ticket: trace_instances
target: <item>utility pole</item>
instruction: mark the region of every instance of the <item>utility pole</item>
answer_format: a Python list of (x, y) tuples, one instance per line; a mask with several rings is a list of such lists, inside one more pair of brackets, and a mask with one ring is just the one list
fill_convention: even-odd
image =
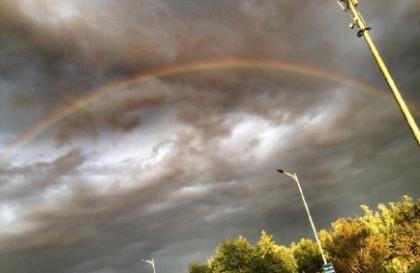
[(359, 9), (359, 0), (338, 0), (337, 2), (343, 10), (347, 12), (350, 11), (353, 19), (349, 26), (352, 30), (355, 26), (360, 30), (356, 33), (358, 37), (364, 37), (366, 42), (390, 89), (394, 97), (397, 102), (404, 117), (419, 147), (420, 147), (420, 131), (417, 125), (415, 120), (397, 87), (391, 75), (378, 50), (374, 42), (369, 33), (372, 29), (368, 27)]

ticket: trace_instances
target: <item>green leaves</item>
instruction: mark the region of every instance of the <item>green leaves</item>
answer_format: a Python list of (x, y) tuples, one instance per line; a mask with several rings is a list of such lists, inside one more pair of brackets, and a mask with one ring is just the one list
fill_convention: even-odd
[(300, 243), (292, 243), (291, 248), (292, 252), (297, 264), (298, 272), (304, 272), (311, 273), (322, 272), (321, 266), (323, 262), (319, 249), (316, 243), (308, 239), (301, 239)]
[[(322, 230), (319, 235), (329, 261), (332, 261), (337, 273), (416, 273), (420, 271), (420, 200), (415, 201), (406, 195), (400, 202), (378, 205), (378, 211), (373, 211), (368, 207), (363, 205), (364, 216), (352, 218), (340, 218), (331, 225), (331, 231)], [(226, 239), (217, 248), (214, 256), (210, 258), (207, 264), (201, 264), (197, 262), (190, 263), (189, 273), (312, 273), (321, 273), (322, 260), (317, 244), (311, 240), (305, 239), (288, 247), (276, 244), (272, 236), (263, 231), (255, 246), (250, 243), (242, 236), (232, 239)]]
[(235, 239), (227, 239), (222, 242), (219, 246), (216, 251), (216, 255), (210, 259), (209, 264), (212, 271), (210, 272), (219, 273), (253, 273), (255, 268), (256, 262), (256, 252), (254, 248), (244, 237), (240, 236)]
[(283, 246), (279, 246), (273, 241), (272, 236), (263, 231), (259, 240), (255, 246), (251, 245), (244, 237), (240, 236), (237, 238), (224, 240), (217, 248), (214, 256), (210, 258), (207, 265), (203, 265), (197, 262), (190, 263), (189, 272), (192, 273), (275, 273), (297, 273), (297, 266), (291, 250)]
[(387, 242), (385, 236), (372, 230), (368, 223), (365, 222), (360, 219), (347, 219), (340, 219), (333, 224), (333, 230), (331, 233), (332, 240), (326, 244), (326, 248), (337, 271), (341, 273), (366, 272), (376, 272), (381, 268), (390, 254)]
[(267, 272), (276, 273), (288, 272), (292, 273), (297, 272), (297, 266), (291, 250), (283, 246), (276, 245), (271, 236), (264, 231), (262, 231), (260, 239), (257, 243), (256, 250), (258, 257), (257, 264), (258, 262), (258, 269), (254, 272), (259, 272), (263, 273)]
[(212, 272), (209, 266), (208, 265), (199, 263), (200, 262), (194, 261), (196, 262), (192, 262), (189, 266), (189, 273), (210, 273)]

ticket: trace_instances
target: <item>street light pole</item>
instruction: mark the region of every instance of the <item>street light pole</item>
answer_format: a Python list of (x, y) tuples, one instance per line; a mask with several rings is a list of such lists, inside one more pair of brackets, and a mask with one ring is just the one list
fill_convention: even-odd
[(153, 258), (150, 259), (152, 260), (141, 259), (142, 262), (148, 263), (152, 266), (153, 270), (153, 273), (156, 273), (155, 266), (155, 264)]
[(359, 0), (337, 0), (337, 2), (343, 10), (347, 12), (350, 11), (353, 19), (350, 25), (351, 30), (355, 27), (359, 28), (357, 35), (359, 38), (363, 36), (370, 50), (388, 85), (407, 123), (413, 134), (414, 138), (420, 147), (420, 131), (413, 116), (412, 115), (406, 103), (393, 79), (376, 46), (374, 42), (369, 33), (372, 29), (368, 27), (358, 7), (359, 5)]
[(292, 174), (280, 169), (281, 170), (276, 170), (280, 173), (288, 176), (292, 178), (296, 183), (299, 189), (308, 217), (310, 223), (315, 237), (317, 243), (323, 260), (324, 264), (328, 264), (327, 263), (322, 247), (320, 240), (319, 240), (315, 226), (307, 204), (301, 187), (296, 173)]

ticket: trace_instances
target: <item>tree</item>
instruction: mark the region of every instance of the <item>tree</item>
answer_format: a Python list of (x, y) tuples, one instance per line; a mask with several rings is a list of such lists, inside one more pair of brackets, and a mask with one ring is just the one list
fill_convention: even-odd
[(412, 268), (414, 268), (416, 264), (420, 263), (420, 201), (413, 202), (413, 199), (407, 196), (404, 196), (401, 202), (389, 203), (389, 208), (381, 203), (378, 207), (381, 212), (376, 214), (381, 220), (389, 241), (391, 254), (388, 263), (388, 268), (392, 269), (397, 272), (406, 272)]
[[(406, 195), (400, 202), (378, 205), (378, 211), (374, 212), (365, 205), (361, 206), (364, 212), (362, 216), (351, 218), (340, 218), (331, 225), (331, 231), (321, 230), (319, 235), (326, 252), (327, 260), (332, 261), (338, 273), (420, 273), (420, 200), (415, 201)], [(290, 248), (275, 243), (272, 236), (263, 231), (255, 246), (251, 245), (242, 235), (237, 238), (224, 240), (216, 250), (215, 256), (208, 261), (207, 265), (196, 262), (192, 263), (189, 268), (189, 273), (316, 273), (321, 272), (322, 259), (317, 246), (314, 242), (308, 239), (303, 239), (296, 243), (292, 243)]]
[(206, 264), (201, 264), (201, 263), (197, 261), (193, 261), (195, 262), (190, 263), (189, 268), (189, 273), (210, 273), (212, 272), (208, 265)]
[(387, 259), (390, 254), (387, 240), (383, 234), (377, 233), (365, 222), (360, 219), (342, 218), (332, 224), (333, 230), (331, 233), (330, 241), (327, 242), (326, 249), (337, 271), (341, 273), (369, 273), (382, 271)]
[(297, 272), (297, 268), (296, 263), (291, 250), (283, 246), (280, 246), (275, 243), (271, 235), (269, 235), (264, 231), (262, 231), (261, 236), (257, 244), (256, 250), (258, 257), (258, 265), (255, 273), (293, 273)]
[(411, 268), (409, 273), (420, 273), (420, 263), (417, 263), (416, 265)]
[(305, 273), (311, 273), (322, 272), (322, 267), (323, 261), (318, 247), (316, 243), (311, 240), (307, 239), (301, 239), (300, 243), (292, 243), (291, 248), (294, 257), (296, 261), (297, 265), (298, 272)]
[(240, 236), (235, 239), (226, 239), (220, 244), (216, 250), (216, 255), (210, 259), (209, 266), (214, 273), (254, 273), (255, 269), (256, 261), (256, 254), (255, 249), (244, 237)]

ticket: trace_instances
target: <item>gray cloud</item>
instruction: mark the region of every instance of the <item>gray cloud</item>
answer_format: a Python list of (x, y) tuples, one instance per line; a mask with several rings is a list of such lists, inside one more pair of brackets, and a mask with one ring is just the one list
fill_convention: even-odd
[[(84, 158), (79, 151), (73, 151), (56, 159), (52, 162), (44, 163), (45, 162), (31, 164), (24, 167), (13, 168), (6, 171), (13, 174), (12, 178), (7, 184), (3, 186), (2, 195), (8, 199), (22, 198), (36, 194), (38, 191), (48, 189), (49, 185), (59, 184), (61, 178), (66, 176), (77, 170), (77, 167), (83, 164)], [(24, 178), (24, 182), (15, 182), (20, 178)]]
[[(112, 273), (117, 272), (128, 273), (151, 270), (138, 258), (154, 256), (160, 272), (185, 272), (189, 261), (208, 257), (223, 238), (240, 234), (255, 239), (262, 228), (275, 235), (276, 241), (285, 244), (311, 234), (295, 186), (273, 171), (280, 167), (298, 172), (318, 227), (326, 228), (337, 217), (357, 214), (360, 203), (374, 204), (400, 198), (404, 194), (417, 195), (418, 167), (420, 160), (415, 144), (395, 104), (391, 101), (356, 91), (354, 87), (293, 74), (270, 71), (219, 70), (157, 78), (105, 97), (63, 119), (26, 146), (0, 168), (0, 272)], [(1, 55), (0, 98), (0, 147), (4, 148), (45, 116), (72, 103), (89, 92), (116, 80), (125, 79), (157, 67), (226, 57), (279, 60), (321, 67), (387, 89), (363, 42), (355, 37), (354, 31), (346, 30), (350, 15), (341, 12), (333, 1), (306, 3), (291, 1), (111, 1), (16, 1), (0, 2)], [(376, 39), (405, 94), (412, 102), (418, 102), (417, 88), (419, 22), (417, 1), (398, 3), (389, 0), (382, 3), (361, 3)]]

